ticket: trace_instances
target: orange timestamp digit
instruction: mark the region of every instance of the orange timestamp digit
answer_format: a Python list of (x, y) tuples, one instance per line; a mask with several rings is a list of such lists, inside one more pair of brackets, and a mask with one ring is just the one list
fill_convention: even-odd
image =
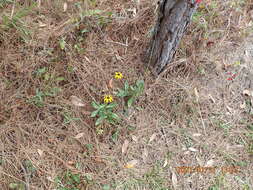
[(235, 173), (239, 173), (240, 171), (240, 167), (238, 166), (224, 166), (220, 168), (222, 169), (221, 170), (223, 174), (226, 173), (234, 174)]

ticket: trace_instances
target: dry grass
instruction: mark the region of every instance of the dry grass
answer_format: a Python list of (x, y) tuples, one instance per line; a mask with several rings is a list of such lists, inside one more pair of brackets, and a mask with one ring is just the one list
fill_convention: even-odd
[[(250, 36), (253, 30), (252, 22), (253, 0), (205, 0), (200, 6), (187, 33), (182, 41), (174, 62), (158, 79), (154, 79), (144, 67), (141, 58), (150, 39), (150, 33), (154, 19), (155, 2), (147, 0), (135, 1), (113, 0), (67, 1), (67, 11), (63, 11), (64, 1), (40, 1), (31, 7), (33, 0), (23, 2), (2, 0), (0, 4), (0, 157), (0, 187), (4, 190), (16, 185), (16, 189), (39, 190), (110, 189), (125, 190), (150, 189), (154, 190), (177, 189), (215, 190), (234, 189), (253, 190), (253, 107), (253, 97), (244, 93), (246, 89), (253, 91), (253, 70), (252, 63), (253, 42)], [(145, 79), (145, 91), (119, 125), (105, 125), (103, 135), (96, 134), (95, 120), (89, 116), (93, 109), (90, 104), (94, 100), (101, 102), (104, 94), (113, 93), (108, 84), (116, 71), (122, 71), (125, 80), (132, 84), (139, 79)], [(217, 167), (216, 173), (191, 173), (181, 174), (176, 171), (177, 166), (206, 166)], [(85, 102), (85, 107), (76, 107), (69, 100), (73, 94)], [(240, 171), (232, 174), (228, 172), (222, 173), (221, 167), (240, 166)], [(123, 166), (132, 160), (138, 163), (129, 170)], [(130, 143), (122, 155), (122, 146), (127, 139)], [(59, 187), (59, 180), (66, 185), (65, 189)], [(72, 188), (67, 188), (67, 182), (74, 184)], [(236, 73), (234, 80), (228, 80), (234, 73)], [(74, 138), (81, 133), (85, 134), (80, 138)], [(19, 12), (29, 7), (26, 12)], [(117, 112), (121, 113), (122, 106)]]

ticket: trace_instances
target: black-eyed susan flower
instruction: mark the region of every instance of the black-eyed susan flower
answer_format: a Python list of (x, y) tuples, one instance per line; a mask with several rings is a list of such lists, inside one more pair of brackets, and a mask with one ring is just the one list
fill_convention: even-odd
[(110, 95), (105, 95), (104, 98), (104, 103), (111, 103), (113, 101), (113, 97)]
[(123, 74), (120, 72), (115, 72), (115, 74), (114, 78), (117, 79), (122, 79), (123, 78)]

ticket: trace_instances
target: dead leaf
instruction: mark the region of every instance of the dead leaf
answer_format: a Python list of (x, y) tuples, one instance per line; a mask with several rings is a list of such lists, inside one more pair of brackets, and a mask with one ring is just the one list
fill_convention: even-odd
[(163, 167), (166, 167), (168, 163), (167, 157), (164, 162)]
[(202, 135), (203, 134), (196, 133), (192, 135), (195, 137), (198, 137)]
[(82, 101), (82, 100), (75, 96), (71, 96), (70, 98), (73, 105), (80, 107), (86, 106), (85, 105)]
[(38, 154), (41, 156), (43, 155), (43, 151), (41, 149), (37, 149)]
[(132, 140), (136, 142), (138, 142), (138, 137), (137, 137), (134, 135), (132, 135)]
[(96, 157), (95, 156), (94, 161), (100, 163), (105, 163), (105, 162), (102, 158), (98, 157)]
[(156, 138), (157, 134), (158, 133), (153, 133), (155, 134), (152, 134), (149, 140), (149, 144), (150, 143)]
[(42, 28), (47, 26), (47, 25), (39, 21), (39, 27)]
[(194, 88), (194, 92), (196, 97), (197, 102), (199, 99), (199, 94), (197, 88)]
[(112, 88), (113, 88), (113, 80), (112, 78), (109, 82), (109, 87)]
[(244, 145), (236, 145), (232, 146), (232, 148), (237, 148), (235, 149), (240, 148), (244, 148)]
[(137, 160), (131, 160), (133, 161), (129, 161), (124, 167), (130, 169), (130, 168), (134, 168), (137, 164), (139, 161)]
[(115, 55), (115, 56), (117, 60), (122, 61), (122, 57), (116, 54)]
[(68, 161), (67, 163), (70, 165), (74, 165), (76, 163), (73, 161)]
[(209, 96), (210, 100), (212, 100), (213, 103), (216, 103), (215, 99), (213, 98), (211, 94), (207, 95)]
[(236, 61), (236, 63), (235, 61), (233, 65), (236, 66), (240, 66), (241, 64), (241, 62), (240, 61)]
[(41, 0), (38, 0), (37, 3), (37, 7), (40, 8), (41, 4)]
[(85, 115), (89, 115), (93, 112), (87, 111), (83, 111), (81, 112)]
[(176, 174), (173, 172), (172, 173), (172, 184), (175, 190), (176, 188), (177, 190), (177, 184), (178, 182)]
[(247, 89), (243, 91), (243, 95), (249, 96), (253, 96), (253, 91), (247, 90)]
[(148, 156), (148, 152), (147, 148), (144, 148), (142, 155), (143, 162), (145, 163), (147, 160)]
[(192, 151), (193, 152), (197, 152), (198, 150), (192, 147), (188, 148), (188, 150)]
[(127, 150), (129, 143), (129, 141), (127, 140), (125, 140), (122, 146), (122, 154), (125, 154)]
[(67, 8), (67, 3), (65, 2), (63, 6), (63, 12), (66, 12)]
[(53, 178), (49, 176), (45, 177), (48, 178), (46, 179), (52, 182), (55, 182), (55, 180), (51, 179)]
[(81, 133), (77, 134), (74, 138), (78, 139), (84, 136), (84, 133)]
[(85, 58), (87, 62), (91, 63), (91, 62), (88, 57), (84, 56), (84, 58)]
[(230, 114), (231, 113), (233, 112), (233, 109), (230, 107), (226, 105), (226, 107)]
[(196, 159), (198, 163), (198, 165), (201, 165), (199, 166), (203, 165), (203, 161), (197, 156), (196, 155)]
[(212, 167), (213, 166), (215, 161), (212, 159), (210, 161), (209, 159), (205, 165), (205, 167)]
[(243, 109), (247, 108), (246, 107), (246, 102), (242, 102), (244, 103), (240, 104), (240, 108)]

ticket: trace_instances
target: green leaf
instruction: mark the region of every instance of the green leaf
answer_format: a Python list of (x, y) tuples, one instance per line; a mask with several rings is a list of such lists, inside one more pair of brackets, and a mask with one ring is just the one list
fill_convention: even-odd
[(100, 106), (97, 102), (93, 101), (92, 104), (93, 108), (98, 109), (100, 108)]
[(100, 123), (104, 122), (102, 121), (108, 117), (104, 115), (102, 116), (100, 116), (97, 120), (95, 124), (96, 126), (102, 124)]
[(103, 185), (102, 190), (110, 190), (110, 188), (111, 190), (110, 185), (106, 184), (107, 185)]
[(115, 142), (117, 141), (119, 134), (119, 130), (118, 130), (114, 133), (113, 134), (111, 137), (112, 141)]
[(94, 10), (88, 10), (83, 13), (82, 16), (91, 16), (99, 14), (103, 11), (101, 10), (96, 9)]
[(127, 104), (128, 108), (131, 107), (134, 101), (134, 97), (132, 97), (128, 100)]
[(87, 144), (85, 145), (88, 150), (91, 151), (93, 150), (93, 145), (91, 144)]
[(44, 76), (44, 80), (48, 81), (50, 78), (50, 74), (46, 73)]
[(66, 45), (66, 43), (64, 38), (62, 38), (59, 42), (61, 50), (64, 50)]
[(113, 113), (111, 113), (111, 117), (116, 120), (120, 120), (120, 118), (117, 114)]
[(53, 95), (57, 95), (56, 94), (62, 91), (62, 89), (58, 87), (54, 87), (50, 89), (50, 91)]
[(84, 28), (81, 32), (82, 34), (85, 33), (89, 32), (89, 30), (85, 29)]
[(110, 109), (115, 107), (119, 104), (115, 103), (111, 103), (111, 104), (106, 105), (106, 109)]
[(37, 75), (40, 75), (45, 73), (46, 71), (47, 73), (47, 67), (42, 67), (44, 68), (41, 68), (36, 71)]
[(91, 117), (94, 117), (98, 114), (99, 110), (96, 110), (91, 113)]
[(126, 92), (127, 90), (128, 92), (129, 86), (128, 81), (125, 81), (124, 87)]
[(115, 95), (119, 97), (123, 97), (127, 96), (127, 95), (126, 91), (125, 91), (121, 89), (119, 89), (119, 92)]
[(20, 185), (17, 183), (10, 183), (9, 186), (10, 189), (15, 189)]
[(144, 81), (142, 80), (138, 80), (136, 84), (138, 89), (138, 95), (140, 95), (144, 89)]
[(58, 81), (62, 81), (66, 79), (63, 77), (58, 77), (54, 80)]
[(136, 83), (138, 87), (144, 87), (144, 81), (142, 80), (138, 80)]
[(131, 89), (132, 93), (136, 91), (136, 88), (132, 86), (130, 86), (130, 91)]
[(210, 187), (209, 186), (208, 190), (221, 190), (218, 188), (219, 187), (215, 185)]
[(80, 175), (76, 174), (77, 175), (72, 175), (73, 180), (77, 183), (79, 184), (80, 182)]

